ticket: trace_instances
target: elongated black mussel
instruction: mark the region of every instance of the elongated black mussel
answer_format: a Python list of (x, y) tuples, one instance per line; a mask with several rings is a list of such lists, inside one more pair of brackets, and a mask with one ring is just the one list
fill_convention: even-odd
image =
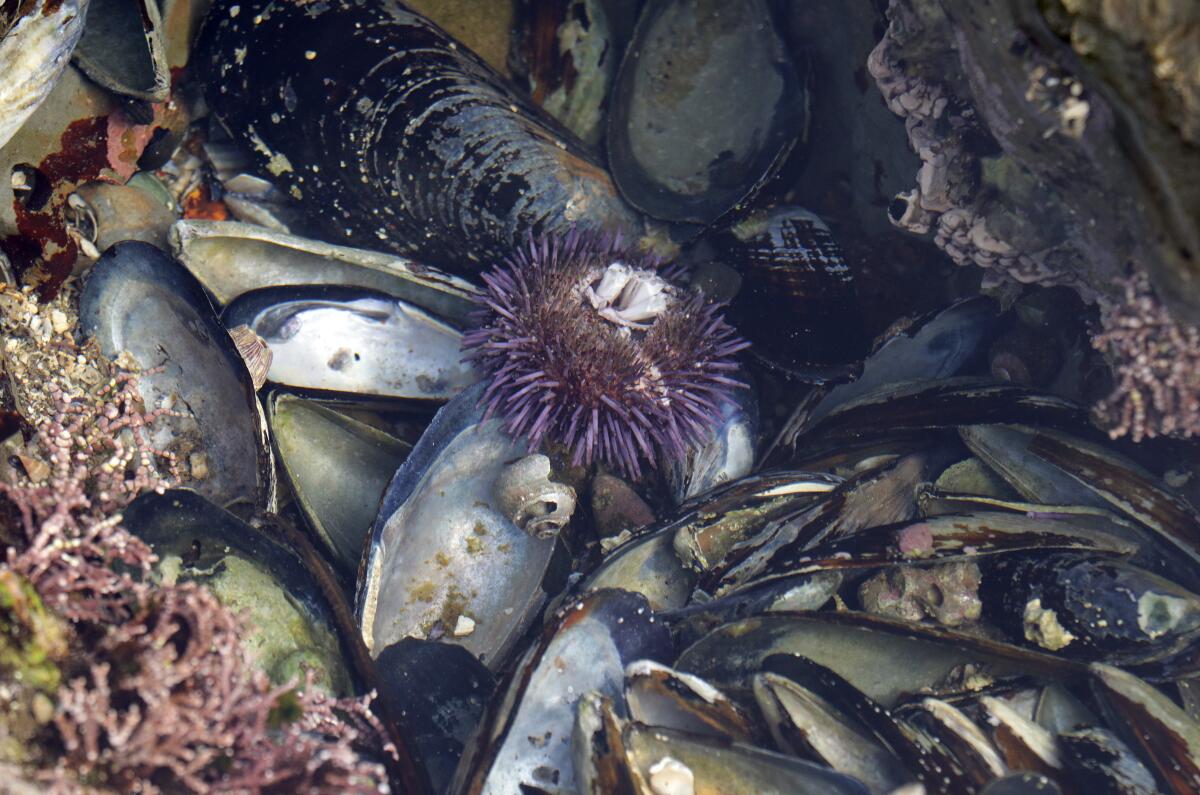
[(490, 67), (432, 23), (398, 3), (363, 0), (311, 4), (266, 0), (219, 0), (211, 10), (197, 46), (211, 108), (236, 137), (252, 145), (262, 168), (281, 181), (312, 217), (338, 240), (393, 250), (454, 269), (475, 270), (510, 251), (517, 240), (574, 226), (638, 235), (638, 216), (622, 202), (611, 179), (588, 155), (572, 135), (514, 91)]

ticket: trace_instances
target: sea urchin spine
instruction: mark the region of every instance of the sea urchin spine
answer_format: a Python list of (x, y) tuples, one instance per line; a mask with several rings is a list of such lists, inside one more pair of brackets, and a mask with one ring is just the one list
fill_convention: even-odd
[(487, 288), (474, 330), (465, 335), (462, 346), (491, 381), (483, 397), (488, 416), (504, 417), (508, 433), (526, 434), (535, 447), (543, 438), (559, 442), (572, 451), (574, 465), (601, 460), (630, 476), (639, 474), (641, 458), (653, 463), (657, 449), (669, 456), (683, 456), (689, 444), (698, 443), (718, 420), (720, 405), (744, 384), (735, 377), (739, 366), (733, 356), (748, 346), (701, 293), (676, 286), (664, 278), (658, 262), (627, 250), (618, 239), (573, 231), (564, 236), (533, 240), (483, 277)]

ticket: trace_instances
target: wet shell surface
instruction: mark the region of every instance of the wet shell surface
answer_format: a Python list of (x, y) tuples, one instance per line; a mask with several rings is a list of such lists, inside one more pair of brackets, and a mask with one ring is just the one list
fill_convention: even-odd
[(316, 286), (269, 289), (244, 295), (228, 307), (221, 319), (230, 330), (244, 326), (257, 335), (272, 353), (265, 380), (305, 390), (413, 400), (446, 400), (477, 380), (472, 368), (459, 362), (460, 333), (454, 327), (418, 307), (383, 294), (349, 288)]
[(4, 146), (47, 97), (68, 63), (72, 53), (82, 34), (88, 0), (40, 0), (30, 5), (8, 30), (0, 30), (0, 95), (0, 147)]
[(801, 138), (806, 119), (806, 89), (775, 25), (767, 0), (745, 0), (733, 6), (718, 0), (672, 0), (645, 5), (620, 69), (607, 131), (611, 166), (623, 194), (636, 206), (658, 219), (708, 224), (753, 195), (774, 172)]
[(210, 105), (228, 129), (252, 147), (262, 170), (282, 183), (334, 240), (419, 256), (423, 261), (462, 271), (478, 270), (504, 255), (520, 240), (573, 226), (638, 234), (639, 221), (618, 196), (614, 184), (571, 135), (511, 89), (501, 76), (436, 26), (400, 5), (346, 0), (310, 5), (274, 0), (222, 0), (213, 7), (201, 37), (199, 62), (206, 75)]

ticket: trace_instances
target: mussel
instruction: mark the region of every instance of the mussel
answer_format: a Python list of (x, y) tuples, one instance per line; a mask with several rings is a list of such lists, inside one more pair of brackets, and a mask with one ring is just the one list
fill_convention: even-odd
[(422, 261), (461, 271), (476, 271), (507, 255), (520, 240), (573, 226), (640, 235), (640, 221), (618, 196), (612, 181), (571, 135), (515, 91), (484, 62), (429, 21), (395, 3), (341, 1), (305, 6), (275, 0), (220, 0), (210, 12), (198, 45), (210, 106), (234, 135), (250, 144), (262, 169), (282, 182), (312, 218), (335, 239), (418, 256)]
[(102, 353), (121, 362), (123, 356), (133, 357), (129, 365), (140, 371), (139, 388), (149, 409), (169, 409), (178, 415), (166, 420), (178, 452), (187, 455), (184, 484), (221, 503), (244, 501), (268, 508), (275, 500), (275, 474), (262, 413), (247, 366), (213, 312), (210, 302), (185, 268), (149, 244), (131, 241), (115, 245), (93, 267), (80, 298), (81, 331), (96, 340)]
[(609, 157), (617, 183), (630, 202), (652, 216), (666, 220), (708, 224), (751, 197), (771, 178), (803, 136), (807, 119), (807, 85), (776, 27), (768, 1), (746, 0), (734, 8), (717, 0), (669, 0), (645, 5), (619, 71), (608, 129)]
[(41, 0), (28, 4), (15, 4), (14, 17), (8, 19), (9, 5), (5, 5), (4, 16), (0, 18), (0, 70), (6, 77), (0, 88), (0, 147), (4, 146), (47, 97), (65, 67), (82, 34), (88, 4), (87, 0)]

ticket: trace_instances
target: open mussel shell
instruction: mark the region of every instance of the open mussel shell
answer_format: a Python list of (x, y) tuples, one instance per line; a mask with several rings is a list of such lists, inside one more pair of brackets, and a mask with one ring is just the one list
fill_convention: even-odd
[(85, 335), (96, 340), (103, 354), (115, 359), (126, 351), (140, 367), (139, 389), (148, 409), (169, 408), (181, 415), (161, 420), (170, 429), (173, 446), (187, 467), (181, 482), (222, 505), (241, 500), (269, 508), (275, 500), (274, 469), (264, 421), (249, 371), (205, 296), (187, 270), (148, 243), (128, 242), (115, 245), (93, 266), (80, 296), (80, 328)]
[(267, 418), (278, 459), (304, 516), (343, 576), (352, 581), (360, 561), (366, 537), (374, 520), (383, 491), (411, 449), (411, 445), (316, 402), (286, 393), (276, 392), (267, 398)]
[(89, 0), (87, 24), (74, 54), (75, 61), (88, 77), (110, 91), (147, 102), (161, 102), (167, 98), (170, 88), (170, 76), (162, 30), (163, 25), (157, 0)]
[(753, 342), (752, 354), (797, 375), (823, 379), (844, 373), (846, 366), (862, 358), (868, 346), (851, 271), (831, 230), (823, 220), (803, 207), (783, 206), (755, 213), (741, 219), (719, 238), (725, 259), (743, 275), (742, 286), (731, 307), (731, 315), (739, 330)]
[(981, 296), (958, 302), (935, 314), (918, 320), (886, 341), (864, 361), (862, 371), (857, 379), (832, 387), (812, 405), (801, 404), (781, 432), (779, 441), (794, 447), (798, 438), (836, 409), (894, 384), (937, 381), (958, 375), (983, 356), (995, 332), (999, 308), (993, 299)]
[(874, 737), (870, 729), (847, 715), (818, 694), (780, 673), (765, 672), (754, 676), (753, 687), (755, 698), (777, 746), (788, 753), (818, 762), (862, 781), (873, 795), (890, 793), (910, 778), (903, 764), (889, 748)]
[[(932, 683), (947, 682), (952, 671), (961, 673), (968, 664), (987, 664), (989, 676), (1031, 675), (1052, 681), (1083, 676), (1084, 666), (1022, 648), (919, 624), (892, 620), (853, 611), (835, 612), (771, 612), (723, 625), (683, 651), (674, 667), (698, 675), (720, 687), (748, 691), (766, 656), (780, 653), (801, 655), (834, 671), (867, 696), (890, 708), (905, 695), (919, 691)], [(904, 660), (904, 665), (880, 666), (880, 660)]]
[(1151, 768), (1164, 792), (1180, 795), (1200, 791), (1200, 725), (1163, 693), (1130, 673), (1103, 664), (1092, 664), (1092, 687), (1109, 720), (1109, 724)]
[(506, 683), (504, 697), (491, 703), (482, 727), (460, 765), (451, 792), (497, 795), (526, 791), (575, 791), (575, 775), (571, 744), (576, 718), (576, 705), (585, 693), (596, 692), (623, 703), (622, 692), (626, 667), (637, 659), (665, 660), (671, 651), (668, 629), (654, 615), (642, 596), (606, 589), (567, 603), (547, 624), (539, 639), (528, 649)]
[(331, 604), (326, 600), (323, 589), (300, 554), (264, 530), (253, 528), (194, 492), (172, 489), (163, 494), (145, 493), (123, 510), (124, 526), (152, 547), (159, 559), (154, 574), (165, 582), (194, 581), (206, 586), (229, 608), (247, 613), (245, 645), (257, 664), (279, 684), (294, 678), (303, 680), (305, 667), (315, 670), (322, 688), (342, 696), (354, 691), (348, 651), (344, 646)]
[(645, 6), (621, 65), (609, 118), (607, 142), (611, 168), (624, 197), (644, 212), (664, 220), (708, 224), (742, 202), (747, 202), (781, 165), (804, 132), (807, 110), (807, 88), (780, 37), (767, 0), (748, 0), (739, 4), (735, 13), (721, 0), (669, 0)]
[(674, 527), (674, 546), (680, 560), (698, 572), (706, 572), (734, 557), (740, 560), (747, 552), (746, 543), (768, 532), (772, 540), (758, 543), (755, 548), (785, 541), (778, 537), (789, 525), (789, 521), (811, 508), (840, 484), (842, 480), (836, 476), (793, 470), (774, 470), (742, 478), (686, 504), (671, 523)]
[(527, 453), (527, 442), (505, 434), (500, 419), (483, 420), (482, 383), (467, 390), (441, 409), (388, 485), (373, 526), (359, 579), (356, 606), (363, 637), (374, 654), (404, 637), (441, 638), (464, 646), (496, 671), (548, 597), (543, 585), (556, 547), (555, 537), (539, 537), (516, 526), (511, 518), (500, 511), (492, 489), (504, 468)]
[[(964, 725), (971, 723), (963, 716), (957, 716), (959, 736), (949, 743), (943, 743), (940, 736), (928, 734), (917, 725), (900, 718), (865, 694), (832, 669), (798, 654), (776, 654), (763, 659), (762, 666), (764, 672), (781, 676), (820, 699), (870, 734), (880, 745), (892, 752), (894, 759), (904, 765), (909, 778), (915, 778), (931, 793), (950, 795), (971, 791), (977, 783), (990, 777), (987, 770), (974, 771), (970, 769), (979, 748), (987, 747), (987, 740), (977, 730), (973, 732)], [(969, 751), (969, 764), (954, 753), (952, 749)], [(996, 758), (992, 765), (982, 764), (994, 770), (1004, 768)]]
[(219, 303), (225, 306), (244, 293), (267, 287), (328, 284), (377, 290), (426, 309), (454, 323), (464, 323), (475, 308), (476, 288), (465, 280), (398, 256), (328, 244), (245, 223), (188, 219), (177, 222), (169, 232), (173, 252)]
[(990, 727), (992, 740), (1010, 769), (1036, 771), (1056, 780), (1060, 778), (1063, 764), (1057, 737), (1005, 701), (991, 696), (981, 696), (979, 703)]
[(659, 611), (681, 608), (687, 603), (696, 580), (696, 573), (680, 560), (674, 549), (674, 528), (670, 525), (638, 536), (612, 552), (583, 583), (583, 591), (616, 588), (642, 594), (654, 610)]
[[(6, 144), (47, 97), (65, 68), (83, 32), (88, 0), (38, 0), (37, 2), (16, 4), (16, 16), (11, 25), (0, 29), (0, 72), (5, 78), (0, 83), (0, 148)], [(5, 13), (10, 12), (6, 3)]]
[(1008, 767), (991, 741), (977, 725), (959, 709), (946, 701), (934, 698), (926, 698), (905, 713), (904, 720), (911, 727), (948, 752), (961, 768), (963, 777), (973, 787), (981, 787), (990, 781), (1007, 773)]
[(632, 723), (625, 728), (623, 740), (638, 795), (659, 795), (663, 793), (693, 793), (699, 795), (864, 795), (869, 791), (860, 781), (822, 766), (749, 745), (664, 728)]
[(243, 295), (227, 307), (221, 318), (229, 329), (245, 325), (266, 343), (273, 356), (265, 378), (271, 383), (321, 393), (363, 398), (369, 397), (416, 401), (446, 401), (478, 379), (471, 367), (460, 360), (461, 334), (454, 326), (420, 308), (384, 294), (359, 289), (328, 286), (267, 288)]
[(986, 379), (960, 377), (941, 380), (893, 383), (841, 404), (803, 432), (802, 439), (814, 438), (828, 445), (834, 440), (858, 437), (870, 433), (894, 434), (912, 431), (978, 424), (1005, 423), (1035, 423), (1048, 426), (1082, 426), (1086, 415), (1079, 406), (1061, 398), (1012, 384), (999, 384)]
[(754, 718), (711, 685), (698, 677), (680, 672), (649, 660), (639, 660), (627, 667), (625, 678), (625, 698), (631, 719), (650, 726), (676, 729), (694, 734), (723, 738), (741, 742), (754, 742), (758, 731)]
[(344, 0), (305, 7), (262, 0), (218, 0), (210, 11), (196, 48), (210, 107), (236, 138), (249, 142), (262, 169), (281, 182), (314, 222), (336, 240), (418, 256), (422, 261), (460, 271), (476, 271), (492, 265), (525, 239), (575, 227), (640, 235), (642, 222), (620, 198), (611, 179), (586, 153), (574, 137), (512, 88), (483, 61), (428, 20), (398, 4), (361, 4)]
[(429, 776), (434, 792), (445, 792), (467, 742), (475, 729), (497, 685), (492, 673), (467, 650), (452, 644), (406, 638), (385, 649), (374, 662), (382, 698), (390, 714), (401, 716)]

